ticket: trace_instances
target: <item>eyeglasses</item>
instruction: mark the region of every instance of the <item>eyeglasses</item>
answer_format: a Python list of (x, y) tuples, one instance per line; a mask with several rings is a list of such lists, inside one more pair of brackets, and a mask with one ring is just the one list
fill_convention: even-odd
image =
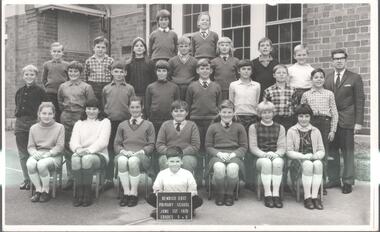
[(346, 57), (340, 57), (338, 58), (331, 58), (335, 61), (346, 60)]

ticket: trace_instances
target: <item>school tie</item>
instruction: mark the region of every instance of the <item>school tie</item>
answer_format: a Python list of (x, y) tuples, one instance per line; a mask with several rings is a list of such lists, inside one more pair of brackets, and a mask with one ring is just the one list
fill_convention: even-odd
[(206, 88), (208, 87), (207, 82), (208, 81), (203, 81), (203, 87)]
[(137, 124), (137, 120), (136, 119), (132, 119), (132, 124), (135, 125)]
[(227, 58), (226, 56), (223, 56), (224, 61), (226, 62)]
[(225, 128), (228, 129), (230, 125), (228, 124), (230, 123), (225, 123)]
[(206, 38), (206, 32), (201, 32), (203, 38)]
[(177, 122), (176, 125), (176, 129), (179, 133), (180, 131), (180, 127), (181, 123)]
[(336, 80), (335, 85), (335, 89), (339, 89), (338, 88), (340, 84), (340, 74), (338, 71)]

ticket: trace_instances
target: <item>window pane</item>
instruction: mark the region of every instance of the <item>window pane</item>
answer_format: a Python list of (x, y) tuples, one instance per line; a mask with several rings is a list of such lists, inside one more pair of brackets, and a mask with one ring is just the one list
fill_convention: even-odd
[(232, 4), (231, 7), (236, 7), (241, 6), (241, 4)]
[(291, 24), (289, 23), (285, 24), (281, 24), (280, 27), (280, 42), (290, 42), (291, 40)]
[(243, 9), (243, 25), (249, 25), (250, 23), (250, 6), (248, 5), (249, 6), (244, 6)]
[(291, 62), (291, 44), (281, 44), (280, 47), (280, 63), (285, 64), (290, 64)]
[(273, 43), (278, 43), (278, 25), (271, 25), (273, 26), (268, 26), (267, 29), (267, 37), (271, 39)]
[(200, 12), (200, 8), (201, 10), (200, 6), (201, 8), (200, 4), (193, 4), (193, 13), (197, 13)]
[(291, 4), (291, 18), (294, 18), (301, 17), (301, 4)]
[(279, 20), (286, 19), (290, 18), (290, 4), (279, 4)]
[(301, 39), (301, 22), (294, 22), (296, 23), (292, 23), (292, 41), (300, 41)]
[(192, 8), (191, 4), (185, 4), (183, 5), (184, 13), (185, 14), (191, 14), (191, 6)]
[(234, 47), (242, 47), (243, 45), (243, 29), (241, 28), (237, 29), (235, 29), (234, 32), (234, 37), (233, 41), (234, 43)]
[(209, 9), (209, 5), (207, 4), (202, 4), (202, 11), (201, 9), (202, 12), (210, 10)]
[(222, 7), (223, 9), (231, 7), (231, 4), (222, 4)]
[(278, 45), (273, 45), (273, 49), (271, 53), (272, 57), (278, 60), (279, 60), (278, 53)]
[(245, 29), (244, 27), (244, 47), (249, 47), (250, 45), (250, 27), (246, 27)]
[(197, 31), (198, 30), (197, 21), (197, 17), (193, 16), (192, 19), (192, 23), (193, 27), (192, 28), (192, 32)]
[(184, 33), (190, 33), (191, 31), (191, 23), (192, 23), (191, 19), (191, 15), (187, 16), (185, 16), (184, 19)]
[(238, 8), (233, 8), (232, 11), (232, 26), (237, 26), (241, 25), (241, 9), (240, 7)]
[(231, 27), (231, 10), (229, 9), (224, 9), (223, 12), (222, 23), (222, 27), (224, 28)]
[(269, 21), (273, 21), (277, 20), (277, 4), (276, 6), (266, 5), (266, 19), (269, 23)]
[(229, 37), (227, 38), (233, 39), (232, 36), (232, 30), (224, 30), (222, 34), (223, 34), (224, 37)]
[(239, 58), (237, 59), (242, 59), (242, 51), (244, 50), (240, 49), (235, 49), (234, 53), (234, 57)]
[(245, 48), (244, 51), (244, 59), (250, 59), (250, 48)]

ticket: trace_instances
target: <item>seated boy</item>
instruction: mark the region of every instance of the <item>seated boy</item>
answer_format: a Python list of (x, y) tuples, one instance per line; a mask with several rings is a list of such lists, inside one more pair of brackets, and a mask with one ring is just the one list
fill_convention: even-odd
[[(198, 195), (196, 182), (191, 172), (187, 170), (181, 168), (182, 163), (182, 159), (183, 153), (181, 148), (176, 146), (168, 148), (166, 154), (167, 158), (167, 162), (168, 168), (163, 170), (159, 172), (153, 185), (153, 192), (148, 196), (147, 201), (149, 204), (156, 208), (157, 198), (157, 192), (191, 192), (192, 198), (192, 202), (193, 216), (194, 214), (194, 210), (202, 205), (203, 201)], [(156, 219), (156, 209), (154, 209), (150, 215), (152, 217)]]

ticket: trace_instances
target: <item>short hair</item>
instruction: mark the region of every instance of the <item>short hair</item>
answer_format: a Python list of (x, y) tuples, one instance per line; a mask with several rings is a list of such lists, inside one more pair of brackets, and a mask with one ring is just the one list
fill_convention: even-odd
[(155, 71), (157, 71), (157, 69), (166, 69), (169, 73), (170, 69), (169, 64), (166, 60), (158, 60), (156, 63), (155, 67)]
[(27, 71), (32, 71), (37, 75), (39, 71), (38, 69), (35, 65), (31, 64), (29, 64), (22, 68), (22, 72), (23, 74)]
[(76, 61), (72, 61), (72, 63), (71, 61), (67, 67), (67, 71), (70, 69), (75, 69), (79, 70), (80, 73), (82, 73), (84, 68), (82, 64), (80, 62)]
[[(97, 118), (97, 120), (102, 120), (107, 117), (107, 116), (102, 109), (101, 104), (102, 103), (95, 98), (92, 98), (86, 101), (84, 108), (90, 107), (94, 107), (98, 108), (99, 112)], [(82, 120), (82, 121), (87, 119), (87, 114), (85, 110), (81, 115), (80, 120)]]
[(198, 68), (202, 66), (208, 66), (210, 65), (211, 67), (211, 63), (210, 60), (206, 58), (201, 58), (203, 59), (199, 59), (197, 63), (196, 68)]
[(333, 58), (335, 54), (343, 53), (345, 56), (346, 59), (348, 56), (347, 52), (343, 49), (335, 49), (331, 51), (331, 57)]
[(233, 43), (231, 39), (228, 37), (223, 37), (219, 38), (219, 39), (217, 43), (216, 53), (219, 55), (220, 53), (219, 45), (222, 43), (228, 43), (230, 45), (230, 49), (229, 53), (232, 57), (234, 46), (233, 48)]
[(324, 78), (325, 78), (325, 73), (322, 68), (318, 68), (314, 69), (311, 73), (311, 79), (313, 79), (313, 76), (317, 73), (322, 73)]
[(260, 39), (258, 43), (258, 48), (260, 48), (260, 44), (264, 42), (268, 41), (271, 47), (273, 46), (272, 43), (271, 39), (268, 38), (268, 37), (264, 37)]
[(41, 102), (41, 105), (40, 103), (37, 113), (37, 117), (39, 121), (40, 119), (39, 115), (43, 108), (51, 108), (53, 112), (54, 116), (56, 112), (56, 110), (54, 104), (51, 102)]
[(305, 45), (301, 44), (299, 44), (295, 46), (294, 49), (294, 55), (298, 52), (304, 50), (305, 50), (308, 55), (308, 49)]
[(218, 107), (219, 111), (221, 111), (223, 109), (227, 108), (232, 109), (234, 110), (235, 108), (234, 103), (230, 100), (226, 99), (225, 101), (224, 99)]
[(172, 157), (179, 157), (181, 160), (183, 156), (183, 150), (178, 146), (172, 146), (167, 149), (166, 154), (167, 159), (168, 159)]
[(250, 66), (252, 69), (252, 63), (251, 61), (247, 59), (242, 59), (244, 60), (240, 60), (237, 65), (238, 69), (242, 68), (240, 67)]
[(258, 115), (261, 116), (261, 113), (264, 111), (270, 111), (274, 112), (275, 110), (275, 106), (272, 102), (265, 100), (261, 102), (257, 105), (257, 107)]
[(178, 40), (178, 45), (182, 44), (186, 44), (190, 45), (191, 44), (191, 40), (186, 36), (181, 36)]
[(200, 27), (199, 23), (200, 19), (203, 15), (205, 15), (209, 17), (209, 23), (211, 26), (211, 18), (209, 12), (202, 11), (204, 12), (200, 12), (197, 18), (197, 26)]
[(175, 100), (171, 105), (171, 112), (176, 109), (183, 109), (187, 111), (185, 112), (189, 112), (188, 107), (188, 103), (186, 101), (180, 100)]
[(308, 114), (312, 117), (313, 116), (313, 112), (309, 104), (305, 103), (303, 104), (301, 104), (296, 107), (294, 113), (295, 111), (295, 116), (297, 117), (302, 114)]
[(102, 42), (104, 42), (107, 48), (108, 48), (109, 42), (104, 36), (99, 36), (95, 38), (93, 42), (93, 44), (94, 46)]
[(62, 44), (58, 42), (54, 42), (50, 45), (50, 49), (52, 49), (54, 47), (61, 47), (63, 52), (64, 48)]
[(146, 56), (147, 52), (147, 46), (144, 39), (141, 37), (135, 37), (137, 38), (133, 39), (132, 44), (132, 60), (134, 60), (136, 56), (133, 47), (134, 49), (135, 44), (140, 41), (143, 45), (145, 49), (144, 56)]
[(283, 68), (285, 69), (287, 73), (289, 73), (288, 70), (287, 66), (283, 64), (280, 64), (276, 65), (273, 69), (273, 75), (278, 69)]
[(156, 15), (156, 20), (158, 23), (159, 19), (160, 18), (164, 18), (166, 17), (170, 19), (171, 14), (170, 13), (169, 11), (165, 9), (162, 9), (158, 11)]
[(136, 101), (140, 103), (140, 104), (143, 109), (143, 98), (138, 96), (132, 96), (129, 101), (129, 106), (131, 103), (132, 102)]
[(116, 69), (121, 69), (125, 71), (126, 71), (126, 66), (125, 62), (119, 61), (114, 62), (111, 66), (111, 70)]

